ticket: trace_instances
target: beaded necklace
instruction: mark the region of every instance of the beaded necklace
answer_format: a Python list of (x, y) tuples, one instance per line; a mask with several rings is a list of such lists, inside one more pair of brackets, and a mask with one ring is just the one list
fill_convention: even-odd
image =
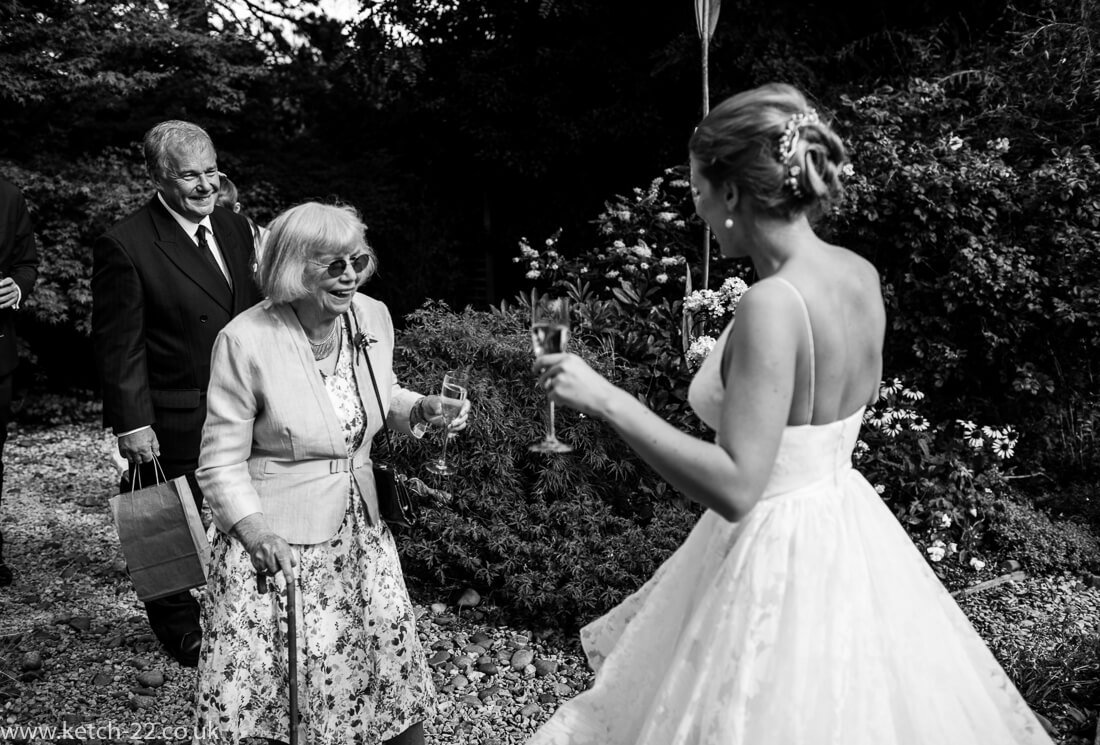
[(333, 353), (339, 343), (340, 333), (339, 325), (334, 321), (328, 335), (322, 341), (315, 343), (307, 338), (313, 354), (315, 361), (320, 361), (326, 358)]

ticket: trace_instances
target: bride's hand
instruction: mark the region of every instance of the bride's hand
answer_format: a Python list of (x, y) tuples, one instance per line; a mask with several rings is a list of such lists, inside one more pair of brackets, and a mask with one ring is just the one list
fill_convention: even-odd
[(601, 375), (593, 370), (584, 360), (573, 353), (543, 355), (535, 360), (533, 368), (539, 374), (538, 385), (547, 392), (548, 398), (556, 404), (561, 404), (593, 416), (602, 416), (603, 408), (617, 389)]

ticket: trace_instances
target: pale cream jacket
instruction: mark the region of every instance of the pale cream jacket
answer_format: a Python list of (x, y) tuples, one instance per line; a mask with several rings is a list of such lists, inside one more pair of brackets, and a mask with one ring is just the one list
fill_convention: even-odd
[[(367, 431), (362, 448), (349, 454), (342, 427), (314, 360), (305, 334), (290, 306), (264, 301), (232, 319), (215, 340), (197, 479), (212, 510), (216, 528), (226, 533), (243, 517), (260, 511), (273, 531), (292, 544), (316, 544), (330, 539), (337, 532), (346, 512), (350, 481), (354, 480), (372, 522), (379, 521), (370, 450), (373, 435), (383, 426), (364, 354), (354, 368), (367, 419)], [(381, 302), (358, 293), (351, 308), (364, 334), (377, 340), (367, 350), (392, 431), (410, 434), (409, 413), (420, 396), (399, 386), (392, 369), (394, 334), (390, 312)]]

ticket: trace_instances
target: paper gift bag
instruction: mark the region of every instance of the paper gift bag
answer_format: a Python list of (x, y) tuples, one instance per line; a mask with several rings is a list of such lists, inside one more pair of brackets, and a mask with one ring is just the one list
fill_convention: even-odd
[(182, 476), (118, 495), (109, 499), (124, 557), (138, 598), (144, 602), (205, 585), (210, 557), (210, 548), (186, 477)]

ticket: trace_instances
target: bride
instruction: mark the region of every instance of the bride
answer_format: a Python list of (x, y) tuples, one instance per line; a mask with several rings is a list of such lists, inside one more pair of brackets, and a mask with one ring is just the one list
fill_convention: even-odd
[(817, 237), (808, 220), (838, 195), (847, 155), (840, 139), (792, 86), (768, 85), (727, 99), (703, 120), (689, 142), (695, 210), (714, 232), (725, 257), (749, 257), (760, 279), (742, 297), (734, 324), (724, 330), (690, 386), (689, 400), (699, 417), (717, 433), (713, 443), (692, 438), (662, 420), (630, 394), (613, 386), (573, 354), (543, 355), (534, 364), (552, 400), (605, 420), (676, 489), (708, 508), (684, 543), (637, 593), (582, 630), (582, 643), (597, 674), (594, 687), (565, 703), (534, 737), (530, 745), (1050, 745), (1050, 740), (1018, 692), (874, 490), (850, 464), (865, 406), (875, 400), (881, 375), (885, 315), (877, 271), (870, 263)]

